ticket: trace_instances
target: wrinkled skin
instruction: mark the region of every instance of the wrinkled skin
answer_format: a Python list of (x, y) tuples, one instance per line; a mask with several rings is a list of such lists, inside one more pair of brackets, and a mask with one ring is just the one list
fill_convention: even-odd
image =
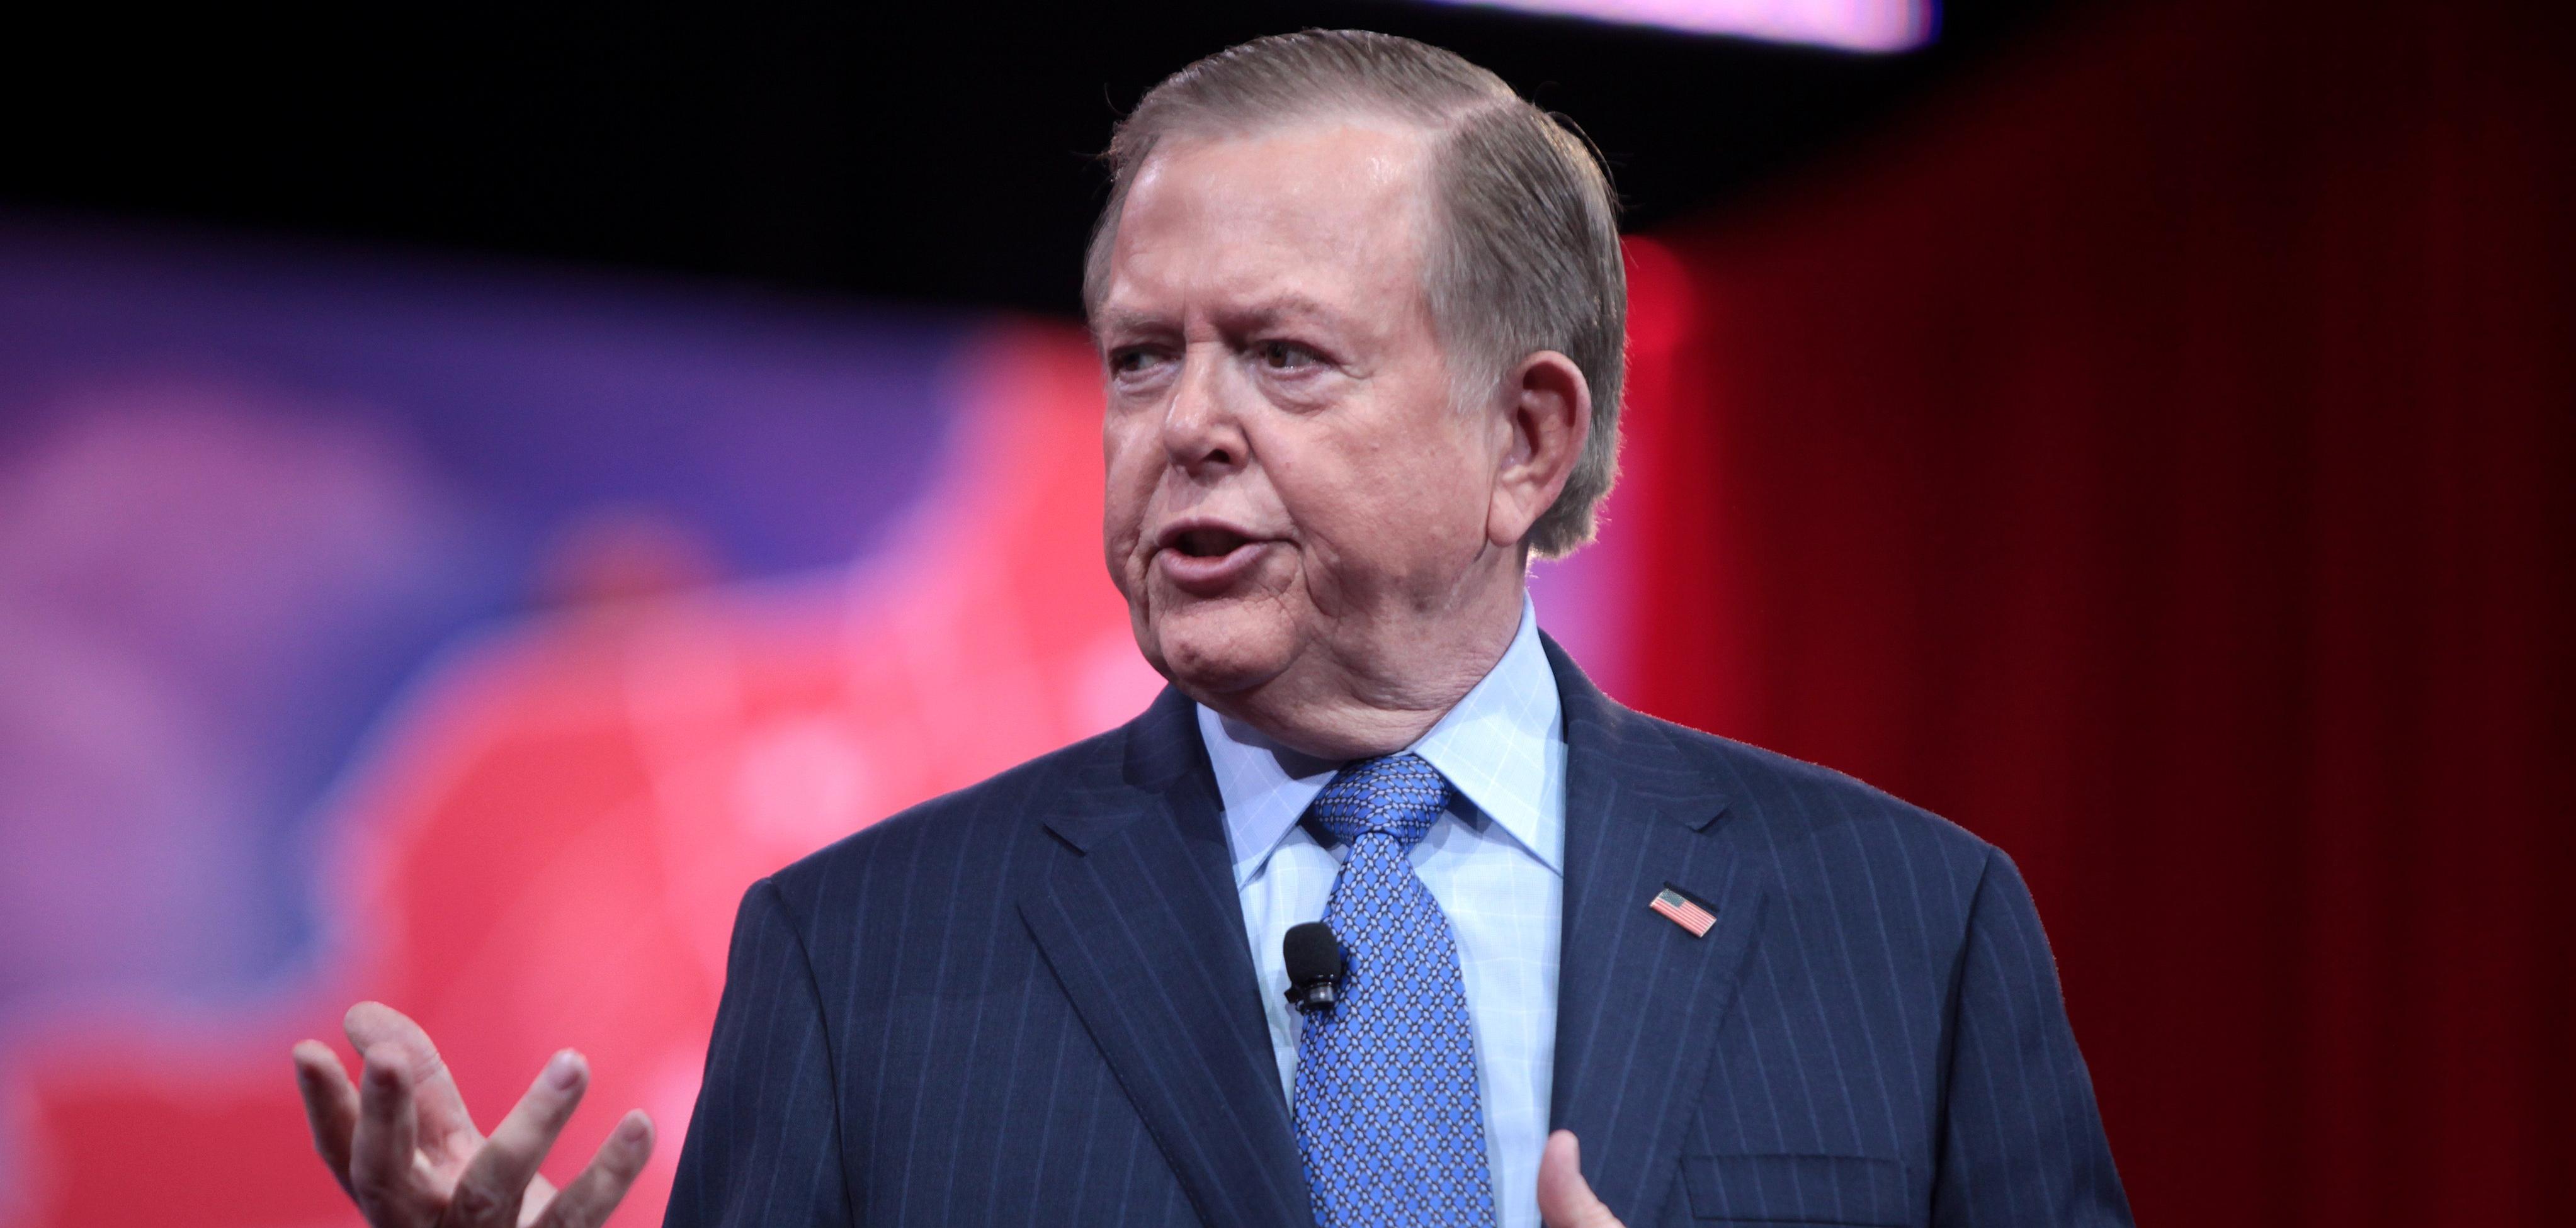
[(1333, 760), (1390, 752), (1418, 738), (1501, 658), (1521, 614), (1528, 529), (1561, 491), (1589, 424), (1590, 399), (1580, 371), (1560, 353), (1536, 352), (1455, 402), (1452, 364), (1423, 286), (1428, 242), (1434, 231), (1424, 134), (1401, 123), (1357, 117), (1309, 121), (1266, 132), (1166, 141), (1140, 169), (1126, 198), (1093, 328), (1107, 368), (1105, 555), (1145, 657), (1187, 694), (1293, 748)]

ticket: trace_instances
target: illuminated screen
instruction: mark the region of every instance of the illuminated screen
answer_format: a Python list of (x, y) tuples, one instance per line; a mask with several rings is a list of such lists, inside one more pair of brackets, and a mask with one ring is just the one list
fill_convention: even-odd
[(1936, 25), (1935, 0), (1431, 0), (1436, 3), (1466, 4), (1577, 17), (1614, 23), (1659, 27), (1678, 31), (1872, 52), (1903, 51), (1929, 42)]

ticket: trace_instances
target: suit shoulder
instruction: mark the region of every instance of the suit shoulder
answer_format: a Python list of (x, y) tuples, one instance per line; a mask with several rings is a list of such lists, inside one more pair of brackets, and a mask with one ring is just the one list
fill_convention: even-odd
[(914, 864), (945, 863), (964, 856), (997, 861), (1008, 844), (1034, 836), (1039, 826), (1030, 819), (1045, 799), (1053, 801), (1119, 770), (1130, 726), (1122, 726), (1035, 757), (971, 785), (925, 800), (869, 825), (775, 872), (770, 879), (792, 907), (817, 898), (834, 884), (865, 872), (871, 864), (890, 857)]
[(1655, 718), (1642, 716), (1689, 764), (1715, 782), (1733, 809), (1745, 811), (1747, 817), (1774, 827), (1781, 838), (1809, 836), (1848, 825), (1863, 839), (1884, 838), (1936, 849), (1946, 856), (1980, 860), (1998, 851), (1990, 843), (1943, 817), (1840, 771), (1775, 751)]
[(1844, 773), (1777, 752), (1664, 722), (1655, 722), (1696, 776), (1724, 797), (1725, 813), (1718, 823), (1748, 825), (1738, 832), (1763, 851), (1788, 902), (1836, 914), (1857, 902), (1900, 894), (1915, 901), (1903, 924), (1930, 924), (1931, 932), (1956, 937), (1965, 931), (1969, 908), (1989, 873), (2005, 858), (1994, 845), (1950, 821)]

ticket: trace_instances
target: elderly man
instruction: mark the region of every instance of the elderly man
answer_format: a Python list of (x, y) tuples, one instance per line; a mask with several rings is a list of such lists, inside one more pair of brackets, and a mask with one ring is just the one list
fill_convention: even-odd
[[(2129, 1218), (2032, 903), (2008, 859), (1957, 828), (1836, 774), (1635, 714), (1606, 699), (1533, 622), (1526, 563), (1582, 545), (1613, 472), (1625, 291), (1608, 184), (1582, 144), (1488, 73), (1436, 48), (1376, 34), (1312, 32), (1248, 43), (1190, 66), (1149, 93), (1112, 141), (1113, 191), (1091, 250), (1086, 293), (1106, 379), (1106, 556), (1141, 650), (1172, 687), (1134, 722), (888, 820), (753, 885), (742, 906), (708, 1065), (668, 1212), (673, 1225), (1064, 1223), (1300, 1225), (1766, 1222), (1893, 1225), (2118, 1224)], [(586, 1079), (578, 1057), (562, 1054), (487, 1141), (477, 1135), (422, 1035), (384, 1007), (351, 1014), (367, 1067), (357, 1088), (318, 1044), (298, 1051), (320, 1148), (375, 1224), (595, 1224), (642, 1167), (651, 1127), (634, 1114), (562, 1192), (532, 1175)], [(1307, 1014), (1288, 1002), (1283, 934), (1320, 919), (1348, 960), (1336, 1002)]]

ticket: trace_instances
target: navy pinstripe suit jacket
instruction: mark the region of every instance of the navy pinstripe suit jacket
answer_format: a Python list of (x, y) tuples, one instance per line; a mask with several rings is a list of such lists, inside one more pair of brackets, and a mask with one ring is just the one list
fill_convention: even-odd
[[(708, 1063), (665, 1222), (673, 1226), (1068, 1224), (1311, 1226), (1308, 1196), (1246, 946), (1214, 782), (1188, 700), (1169, 691), (1136, 721), (875, 825), (752, 886), (741, 908)], [(1551, 1121), (1580, 1135), (1588, 1181), (1626, 1224), (2125, 1225), (2129, 1217), (2032, 900), (2008, 858), (1961, 829), (1838, 774), (1640, 715), (1604, 698), (1551, 640), (1569, 747), (1562, 964)], [(1697, 939), (1645, 905), (1668, 882), (1714, 905), (1717, 923)]]

